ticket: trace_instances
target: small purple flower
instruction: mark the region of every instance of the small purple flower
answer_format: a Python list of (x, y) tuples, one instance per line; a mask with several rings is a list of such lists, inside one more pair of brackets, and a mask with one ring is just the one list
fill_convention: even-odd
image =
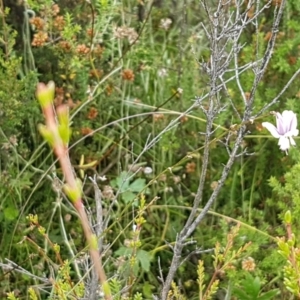
[(268, 122), (264, 122), (263, 121), (262, 126), (269, 130), (269, 131), (272, 135), (274, 137), (279, 139), (278, 146), (279, 144), (281, 150), (287, 152), (291, 145), (295, 146), (296, 144), (293, 138), (293, 136), (298, 136), (299, 131), (297, 128), (297, 121), (296, 114), (292, 111), (288, 111), (286, 110), (281, 114), (277, 112), (275, 113), (276, 119), (276, 127), (272, 124)]

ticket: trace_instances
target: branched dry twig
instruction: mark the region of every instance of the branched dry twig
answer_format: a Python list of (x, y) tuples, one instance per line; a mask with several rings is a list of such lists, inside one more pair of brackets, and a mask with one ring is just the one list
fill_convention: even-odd
[[(242, 47), (240, 44), (240, 38), (247, 25), (254, 24), (257, 32), (258, 28), (258, 17), (270, 6), (271, 0), (260, 8), (257, 7), (258, 3), (254, 0), (248, 1), (246, 8), (242, 12), (242, 5), (245, 1), (235, 1), (235, 14), (224, 11), (224, 6), (226, 1), (219, 0), (215, 9), (209, 1), (203, 0), (201, 3), (207, 17), (209, 25), (207, 26), (203, 25), (204, 32), (209, 40), (211, 53), (209, 62), (202, 65), (202, 70), (206, 71), (209, 78), (209, 92), (206, 96), (209, 102), (207, 109), (203, 111), (206, 116), (207, 121), (201, 173), (198, 188), (189, 217), (181, 231), (178, 233), (175, 244), (173, 248), (173, 258), (167, 276), (164, 280), (160, 297), (162, 300), (166, 300), (172, 282), (176, 272), (182, 261), (182, 252), (186, 241), (194, 232), (196, 228), (201, 222), (216, 199), (227, 178), (230, 171), (237, 157), (241, 155), (245, 155), (245, 150), (240, 153), (240, 147), (247, 132), (246, 124), (250, 121), (253, 110), (254, 96), (271, 58), (274, 47), (279, 24), (281, 20), (286, 0), (282, 1), (279, 6), (275, 9), (272, 35), (263, 56), (259, 59), (258, 50), (256, 46), (256, 61), (251, 64), (254, 69), (255, 76), (250, 93), (250, 97), (246, 98), (240, 79), (241, 70), (249, 69), (249, 64), (242, 66), (239, 65), (238, 55)], [(235, 112), (238, 116), (242, 115), (242, 122), (236, 129), (237, 133), (233, 148), (231, 149), (225, 145), (229, 156), (226, 164), (224, 165), (222, 173), (217, 186), (210, 196), (199, 216), (197, 210), (203, 199), (204, 186), (206, 179), (207, 169), (210, 153), (210, 145), (214, 120), (221, 111), (222, 104), (219, 100), (220, 89), (227, 90), (226, 85), (228, 81), (224, 80), (223, 76), (230, 72), (234, 72), (234, 77), (242, 98), (245, 108), (244, 113), (240, 114), (234, 104), (233, 99), (229, 101)], [(279, 97), (286, 89), (300, 72), (300, 70), (298, 70), (280, 94), (260, 111), (260, 114), (277, 101)], [(247, 14), (252, 6), (256, 6), (255, 14), (250, 18)], [(230, 69), (230, 64), (234, 64), (234, 69)], [(227, 54), (227, 47), (232, 47)], [(228, 145), (229, 137), (226, 141)], [(230, 5), (228, 1), (226, 5)]]

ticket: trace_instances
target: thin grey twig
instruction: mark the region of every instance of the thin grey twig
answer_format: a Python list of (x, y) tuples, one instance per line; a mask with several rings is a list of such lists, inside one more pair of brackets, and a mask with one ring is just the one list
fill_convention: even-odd
[(280, 97), (283, 95), (288, 88), (293, 82), (300, 73), (300, 67), (293, 75), (290, 79), (278, 94), (275, 98), (268, 103), (257, 113), (253, 116), (254, 119), (261, 115), (262, 114), (266, 111), (272, 106), (278, 102)]
[(5, 260), (9, 263), (0, 263), (0, 267), (7, 271), (15, 271), (28, 276), (39, 281), (49, 284), (51, 284), (48, 278), (41, 277), (33, 274), (20, 266), (12, 261), (6, 258)]
[[(239, 44), (239, 40), (242, 33), (250, 23), (254, 23), (257, 29), (258, 18), (264, 10), (268, 8), (270, 1), (261, 8), (257, 7), (254, 16), (248, 19), (248, 13), (253, 5), (258, 5), (258, 1), (252, 0), (248, 2), (246, 10), (241, 13), (242, 3), (237, 4), (235, 21), (231, 21), (233, 14), (229, 14), (226, 16), (220, 8), (223, 1), (220, 0), (215, 11), (208, 5), (208, 1), (202, 0), (201, 3), (203, 8), (206, 13), (208, 22), (208, 27), (203, 25), (204, 30), (209, 40), (211, 53), (209, 63), (206, 64), (204, 69), (210, 78), (208, 83), (210, 90), (205, 96), (208, 100), (208, 104), (203, 110), (207, 118), (207, 122), (199, 183), (190, 214), (185, 224), (176, 237), (175, 243), (173, 247), (173, 255), (169, 270), (163, 284), (160, 296), (162, 300), (166, 300), (172, 282), (176, 272), (182, 261), (182, 252), (187, 239), (191, 236), (204, 218), (215, 201), (220, 192), (237, 157), (247, 154), (245, 150), (241, 149), (241, 145), (245, 136), (248, 132), (245, 124), (250, 120), (253, 107), (255, 93), (271, 58), (275, 43), (276, 36), (279, 24), (282, 17), (285, 0), (282, 1), (279, 8), (275, 9), (272, 36), (264, 53), (262, 58), (256, 57), (256, 61), (240, 68), (238, 61), (238, 54), (241, 48)], [(206, 180), (207, 168), (210, 152), (210, 145), (212, 130), (212, 124), (217, 115), (222, 112), (220, 92), (222, 88), (226, 91), (227, 89), (226, 85), (228, 81), (223, 79), (224, 74), (231, 71), (235, 72), (233, 77), (236, 82), (245, 106), (244, 112), (240, 114), (232, 100), (231, 103), (234, 111), (239, 115), (243, 115), (241, 124), (236, 127), (237, 132), (232, 149), (228, 147), (229, 136), (228, 136), (226, 148), (229, 156), (227, 161), (224, 166), (217, 185), (199, 214), (197, 213), (199, 206), (202, 202), (204, 186)], [(241, 70), (249, 69), (250, 65), (255, 66), (255, 77), (250, 92), (250, 96), (246, 99), (243, 86), (240, 78)], [(288, 83), (285, 88), (271, 103), (275, 103), (280, 96), (300, 72), (299, 69)], [(226, 51), (226, 47), (234, 47), (228, 52), (233, 54), (227, 56), (225, 62), (221, 59), (224, 55)], [(229, 71), (229, 64), (233, 58), (234, 69)], [(266, 105), (263, 109), (264, 111), (270, 106)], [(230, 38), (233, 42), (229, 41)]]

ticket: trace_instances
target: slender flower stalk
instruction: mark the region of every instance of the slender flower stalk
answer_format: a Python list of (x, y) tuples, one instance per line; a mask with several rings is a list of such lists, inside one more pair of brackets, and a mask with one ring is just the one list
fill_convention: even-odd
[(296, 115), (293, 111), (289, 111), (285, 110), (282, 114), (275, 112), (276, 120), (276, 127), (272, 124), (268, 122), (263, 122), (262, 125), (264, 127), (272, 134), (272, 136), (279, 139), (278, 144), (281, 150), (286, 152), (286, 154), (291, 145), (294, 146), (297, 144), (293, 138), (294, 136), (298, 136), (299, 132), (297, 128), (297, 119)]
[(39, 128), (40, 132), (46, 141), (50, 144), (60, 163), (65, 179), (64, 191), (73, 204), (77, 211), (80, 218), (84, 233), (88, 243), (91, 257), (105, 296), (105, 300), (111, 300), (112, 298), (110, 289), (102, 263), (101, 256), (99, 253), (97, 238), (91, 228), (81, 199), (82, 191), (80, 182), (75, 178), (68, 154), (68, 144), (71, 133), (69, 121), (69, 114), (67, 106), (63, 105), (57, 108), (57, 115), (59, 123), (56, 120), (53, 108), (53, 103), (55, 87), (54, 82), (50, 82), (46, 85), (40, 82), (38, 85), (36, 95), (41, 105), (46, 122), (46, 125), (40, 125)]

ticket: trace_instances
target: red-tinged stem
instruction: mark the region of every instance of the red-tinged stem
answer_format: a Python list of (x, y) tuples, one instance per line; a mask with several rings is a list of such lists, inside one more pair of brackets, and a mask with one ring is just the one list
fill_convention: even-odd
[[(85, 236), (88, 242), (89, 246), (90, 255), (99, 278), (99, 280), (102, 285), (106, 283), (107, 281), (106, 275), (103, 268), (102, 263), (101, 256), (97, 248), (95, 248), (93, 238), (93, 233), (89, 224), (89, 221), (83, 206), (82, 200), (79, 198), (72, 202), (77, 211), (79, 215)], [(71, 188), (77, 188), (77, 184), (72, 170), (69, 158), (67, 154), (68, 150), (60, 147), (55, 147), (55, 152), (59, 159), (65, 178), (66, 182), (68, 183)], [(105, 299), (110, 300), (112, 299), (111, 295), (105, 295)]]
[[(107, 280), (106, 275), (103, 268), (102, 263), (101, 255), (99, 253), (98, 249), (94, 247), (93, 238), (92, 240), (93, 234), (89, 225), (88, 219), (85, 211), (82, 205), (80, 209), (80, 207), (76, 208), (77, 210), (82, 223), (83, 229), (90, 246), (90, 254), (93, 262), (101, 284), (105, 283)], [(110, 295), (106, 295), (106, 299), (112, 299)]]
[[(46, 125), (48, 129), (52, 132), (54, 140), (54, 145), (53, 149), (58, 159), (62, 169), (65, 179), (66, 183), (68, 184), (70, 189), (78, 189), (77, 183), (75, 177), (73, 173), (72, 166), (70, 162), (68, 154), (68, 150), (65, 146), (59, 134), (58, 128), (53, 109), (52, 105), (47, 105), (43, 107), (43, 111), (46, 121)], [(89, 221), (84, 208), (81, 198), (73, 200), (73, 204), (77, 211), (79, 215), (85, 236), (89, 245), (89, 249), (92, 260), (97, 274), (100, 282), (104, 288), (105, 300), (111, 300), (112, 298), (109, 289), (107, 292), (107, 280), (105, 272), (102, 263), (101, 256), (98, 250), (97, 243), (95, 247), (94, 235), (89, 224)]]

